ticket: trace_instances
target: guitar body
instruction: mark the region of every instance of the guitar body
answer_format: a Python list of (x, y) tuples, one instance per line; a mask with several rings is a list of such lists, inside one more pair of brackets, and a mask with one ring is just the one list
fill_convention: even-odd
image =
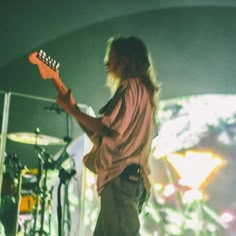
[(83, 157), (83, 162), (88, 169), (92, 172), (96, 174), (95, 165), (95, 159), (97, 154), (98, 148), (96, 145), (93, 145), (92, 149)]

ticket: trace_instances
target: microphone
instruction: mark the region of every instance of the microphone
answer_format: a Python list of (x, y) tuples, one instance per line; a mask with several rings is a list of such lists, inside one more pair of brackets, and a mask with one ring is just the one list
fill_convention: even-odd
[(62, 153), (61, 153), (59, 157), (55, 162), (55, 167), (56, 169), (60, 169), (62, 164), (63, 164), (65, 160), (66, 160), (70, 157), (72, 156), (68, 154), (67, 149), (67, 148), (69, 144), (64, 148), (64, 149)]
[(62, 114), (60, 113), (65, 112), (60, 106), (55, 103), (54, 103), (50, 106), (45, 106), (44, 109), (45, 111), (50, 112), (54, 112), (58, 114)]
[(61, 169), (59, 174), (60, 180), (63, 184), (64, 183), (68, 180), (69, 180), (76, 174), (76, 170), (74, 169), (73, 169), (69, 171), (64, 170), (66, 169)]

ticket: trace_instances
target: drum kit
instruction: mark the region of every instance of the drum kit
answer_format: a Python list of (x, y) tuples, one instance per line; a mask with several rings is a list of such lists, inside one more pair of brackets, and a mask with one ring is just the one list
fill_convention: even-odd
[[(4, 228), (5, 234), (3, 235), (10, 236), (20, 235), (29, 236), (35, 236), (52, 235), (51, 230), (52, 197), (53, 184), (49, 185), (48, 180), (59, 177), (61, 183), (64, 183), (76, 173), (75, 169), (69, 172), (63, 169), (62, 164), (68, 157), (65, 152), (68, 142), (58, 138), (40, 134), (37, 129), (35, 133), (20, 132), (8, 134), (7, 138), (15, 142), (26, 144), (33, 144), (38, 158), (38, 167), (29, 169), (21, 164), (17, 154), (5, 154), (4, 168), (2, 182), (0, 217), (0, 222)], [(46, 152), (42, 145), (64, 145), (62, 153), (57, 160), (54, 160), (53, 156)], [(60, 207), (60, 202), (58, 204)]]

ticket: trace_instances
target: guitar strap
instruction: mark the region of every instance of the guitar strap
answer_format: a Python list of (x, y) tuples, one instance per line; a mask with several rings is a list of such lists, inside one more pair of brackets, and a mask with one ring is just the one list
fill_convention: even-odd
[(120, 86), (117, 90), (113, 97), (99, 110), (99, 114), (104, 114), (106, 116), (110, 115), (114, 109), (117, 104), (119, 100), (124, 94), (126, 87), (127, 89), (127, 84), (126, 86)]

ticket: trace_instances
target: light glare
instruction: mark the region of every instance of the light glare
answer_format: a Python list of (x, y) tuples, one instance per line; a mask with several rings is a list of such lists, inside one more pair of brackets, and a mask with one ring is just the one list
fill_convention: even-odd
[(185, 185), (194, 189), (198, 189), (212, 172), (215, 169), (220, 166), (223, 162), (221, 158), (211, 152), (186, 151), (185, 155), (177, 154), (170, 154), (167, 158), (167, 159), (175, 169), (179, 175), (181, 179), (181, 183), (184, 183)]

